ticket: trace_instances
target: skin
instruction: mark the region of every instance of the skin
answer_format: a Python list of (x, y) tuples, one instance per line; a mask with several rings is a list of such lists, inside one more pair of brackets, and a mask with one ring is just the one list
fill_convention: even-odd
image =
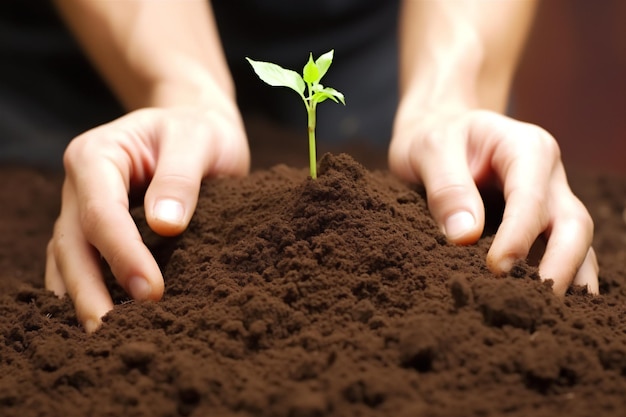
[(163, 278), (155, 261), (143, 243), (128, 211), (130, 190), (146, 188), (144, 203), (148, 223), (155, 232), (164, 235), (176, 235), (185, 229), (194, 211), (202, 178), (223, 175), (242, 176), (248, 174), (250, 158), (244, 127), (235, 102), (234, 89), (218, 38), (208, 1), (145, 1), (121, 2), (82, 0), (58, 0), (58, 9), (96, 67), (129, 111), (126, 116), (89, 131), (72, 140), (64, 155), (65, 179), (63, 187), (61, 211), (48, 246), (45, 280), (47, 288), (59, 295), (69, 294), (74, 303), (78, 319), (89, 333), (101, 324), (101, 317), (113, 308), (112, 300), (103, 283), (101, 257), (109, 264), (116, 279), (135, 300), (159, 300), (163, 293)]
[(588, 212), (569, 187), (556, 140), (542, 128), (503, 116), (516, 64), (536, 6), (535, 1), (421, 1), (404, 1), (401, 12), (401, 97), (389, 153), (389, 167), (398, 177), (425, 184), (430, 211), (449, 239), (458, 244), (474, 243), (480, 236), (484, 226), (484, 207), (477, 186), (495, 183), (502, 188), (506, 203), (504, 215), (487, 257), (487, 265), (495, 274), (506, 274), (516, 260), (526, 258), (533, 243), (540, 237), (546, 240), (546, 250), (539, 266), (540, 277), (554, 280), (554, 292), (562, 297), (571, 283), (588, 286), (589, 292), (598, 293), (598, 264), (592, 247), (593, 223)]
[[(58, 9), (92, 61), (129, 111), (126, 116), (84, 133), (70, 143), (63, 158), (66, 172), (62, 196), (62, 208), (47, 250), (46, 287), (60, 296), (68, 294), (73, 300), (79, 320), (88, 332), (95, 331), (113, 304), (102, 278), (101, 257), (109, 264), (118, 282), (137, 300), (159, 300), (163, 293), (163, 278), (156, 263), (142, 241), (128, 211), (130, 191), (146, 188), (144, 202), (149, 227), (163, 235), (180, 234), (187, 226), (196, 205), (201, 179), (211, 176), (247, 174), (250, 161), (248, 145), (210, 7), (206, 0), (173, 1), (94, 2), (90, 0), (57, 0)], [(507, 272), (515, 259), (525, 259), (533, 242), (541, 235), (548, 244), (539, 267), (541, 276), (554, 280), (554, 291), (562, 296), (571, 283), (586, 285), (593, 294), (598, 292), (598, 266), (591, 244), (594, 226), (586, 209), (570, 190), (555, 139), (542, 128), (502, 116), (513, 74), (533, 13), (535, 1), (456, 1), (405, 0), (400, 14), (401, 96), (389, 152), (389, 168), (399, 177), (426, 185), (430, 211), (451, 242), (470, 245), (480, 237), (484, 226), (484, 207), (477, 186), (492, 183), (501, 185), (506, 201), (505, 214), (486, 259), (490, 269), (498, 275)]]

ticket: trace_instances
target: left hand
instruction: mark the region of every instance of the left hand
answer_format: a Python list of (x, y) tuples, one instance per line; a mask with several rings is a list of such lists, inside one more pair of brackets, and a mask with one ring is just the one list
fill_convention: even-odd
[(101, 318), (113, 308), (113, 301), (106, 285), (101, 267), (105, 259), (118, 283), (136, 300), (160, 300), (164, 291), (164, 280), (156, 260), (144, 243), (129, 211), (131, 189), (138, 191), (145, 189), (144, 204), (147, 223), (154, 232), (164, 236), (173, 236), (185, 231), (195, 209), (202, 178), (217, 176), (243, 176), (249, 171), (249, 152), (245, 130), (235, 103), (219, 100), (216, 94), (214, 107), (192, 106), (141, 109), (79, 135), (69, 144), (64, 156), (66, 177), (63, 186), (61, 210), (48, 246), (45, 279), (46, 288), (61, 296), (68, 294), (73, 301), (78, 319), (89, 334), (101, 325)]
[(538, 126), (518, 121), (494, 112), (483, 110), (455, 111), (447, 113), (429, 113), (418, 115), (414, 112), (398, 112), (389, 153), (389, 169), (402, 179), (425, 184), (430, 212), (449, 240), (458, 244), (468, 244), (476, 242), (482, 234), (485, 220), (484, 206), (477, 186), (495, 180), (502, 188), (506, 204), (502, 220), (487, 256), (487, 266), (496, 274), (508, 273), (515, 261), (526, 258), (533, 243), (542, 233), (547, 242), (545, 252), (539, 264), (539, 274), (544, 279), (553, 279), (555, 293), (562, 296), (571, 284), (586, 285), (589, 293), (598, 294), (598, 264), (591, 244), (593, 236), (593, 222), (589, 213), (569, 187), (557, 142), (548, 132)]

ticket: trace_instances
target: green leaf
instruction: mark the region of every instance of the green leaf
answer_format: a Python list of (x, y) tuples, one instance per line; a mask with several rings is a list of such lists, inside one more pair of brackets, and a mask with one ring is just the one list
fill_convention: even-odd
[(319, 76), (318, 81), (325, 75), (329, 68), (332, 62), (334, 54), (334, 50), (330, 50), (330, 51), (320, 56), (315, 62), (319, 72)]
[(320, 76), (320, 72), (315, 62), (313, 61), (312, 54), (310, 54), (309, 59), (303, 69), (303, 78), (306, 83), (313, 84), (317, 83), (321, 77)]
[(327, 99), (330, 99), (337, 103), (341, 102), (341, 103), (345, 105), (345, 99), (343, 94), (338, 91), (334, 89), (329, 87), (324, 88), (319, 90), (314, 93), (311, 99), (317, 103), (321, 103)]
[[(330, 50), (314, 61), (311, 52), (308, 60), (303, 69), (301, 76), (294, 71), (285, 69), (273, 63), (256, 61), (246, 58), (249, 62), (261, 80), (272, 86), (283, 86), (291, 88), (298, 93), (303, 100), (307, 111), (308, 121), (309, 153), (309, 166), (312, 180), (316, 178), (316, 148), (315, 139), (316, 117), (316, 105), (328, 99), (345, 104), (345, 100), (343, 94), (332, 88), (323, 86), (319, 82), (328, 70), (333, 60), (334, 50)], [(308, 85), (309, 90), (307, 98), (304, 94)]]
[(256, 61), (246, 57), (246, 58), (253, 68), (253, 69), (260, 79), (271, 86), (289, 87), (295, 91), (304, 99), (305, 84), (301, 76), (295, 71), (283, 68), (276, 64), (268, 62)]

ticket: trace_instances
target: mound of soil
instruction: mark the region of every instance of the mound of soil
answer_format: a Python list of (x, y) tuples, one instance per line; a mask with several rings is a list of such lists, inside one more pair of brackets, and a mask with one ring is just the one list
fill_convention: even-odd
[[(133, 213), (166, 278), (166, 293), (159, 303), (134, 303), (110, 280), (116, 304), (99, 331), (88, 337), (78, 325), (69, 299), (59, 299), (42, 289), (45, 248), (58, 207), (60, 177), (32, 169), (1, 168), (0, 196), (0, 415), (5, 416), (399, 416), (622, 416), (626, 401), (626, 278), (624, 273), (626, 226), (622, 218), (626, 180), (583, 177), (574, 184), (596, 220), (596, 245), (601, 265), (601, 296), (592, 296), (574, 287), (564, 299), (558, 299), (529, 263), (518, 263), (508, 277), (496, 277), (487, 270), (484, 260), (494, 232), (491, 226), (477, 244), (465, 247), (448, 244), (428, 213), (423, 189), (402, 183), (383, 170), (368, 170), (347, 154), (326, 154), (320, 161), (318, 181), (307, 179), (307, 170), (280, 165), (254, 171), (248, 178), (209, 180), (203, 185), (197, 211), (188, 230), (179, 237), (164, 239), (149, 232), (139, 208)], [(490, 204), (489, 218), (497, 225), (501, 204)]]

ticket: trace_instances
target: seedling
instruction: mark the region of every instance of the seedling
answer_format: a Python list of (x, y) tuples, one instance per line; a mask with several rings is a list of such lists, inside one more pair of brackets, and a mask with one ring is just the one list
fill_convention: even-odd
[(328, 99), (345, 104), (345, 100), (343, 94), (332, 88), (323, 86), (320, 81), (329, 69), (333, 59), (334, 49), (313, 60), (311, 53), (309, 59), (303, 69), (302, 76), (293, 70), (286, 69), (274, 63), (257, 61), (246, 58), (260, 79), (271, 86), (287, 87), (297, 92), (302, 99), (306, 108), (308, 119), (309, 157), (311, 179), (317, 179), (317, 166), (315, 133), (316, 125), (316, 108), (318, 104)]

